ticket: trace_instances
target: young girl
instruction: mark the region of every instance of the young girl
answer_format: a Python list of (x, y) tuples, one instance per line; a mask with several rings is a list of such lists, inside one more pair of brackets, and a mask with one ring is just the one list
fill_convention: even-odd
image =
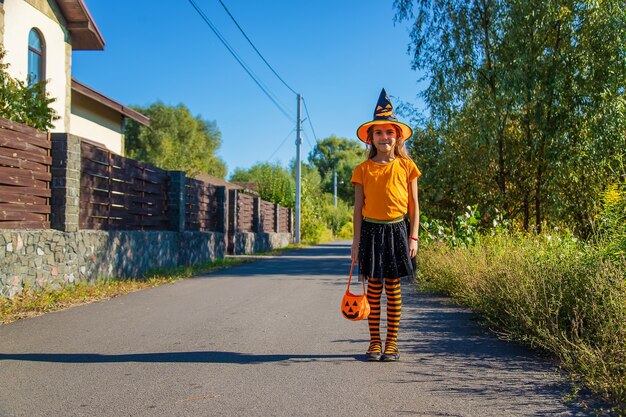
[[(355, 168), (351, 182), (355, 185), (354, 236), (352, 247), (352, 260), (358, 261), (360, 274), (368, 281), (367, 296), (371, 309), (368, 319), (370, 335), (370, 345), (365, 357), (372, 361), (395, 361), (399, 359), (397, 340), (402, 304), (400, 278), (414, 276), (412, 258), (416, 256), (418, 248), (419, 213), (417, 180), (422, 175), (405, 150), (404, 142), (412, 136), (412, 128), (396, 120), (390, 99), (383, 88), (378, 100), (373, 120), (358, 127), (357, 135), (362, 141), (371, 146), (368, 159)], [(383, 350), (380, 332), (381, 297), (384, 286), (387, 297), (387, 333)]]

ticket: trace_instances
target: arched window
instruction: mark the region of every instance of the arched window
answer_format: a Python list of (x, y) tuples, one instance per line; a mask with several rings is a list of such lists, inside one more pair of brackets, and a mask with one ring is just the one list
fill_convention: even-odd
[(43, 40), (43, 37), (37, 29), (33, 28), (29, 33), (28, 48), (28, 69), (27, 82), (30, 87), (38, 82), (45, 80), (45, 44)]

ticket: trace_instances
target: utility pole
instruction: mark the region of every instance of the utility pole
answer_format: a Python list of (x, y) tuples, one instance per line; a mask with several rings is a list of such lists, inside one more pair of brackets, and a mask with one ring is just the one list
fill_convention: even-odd
[(296, 151), (296, 188), (295, 211), (295, 235), (294, 237), (295, 243), (300, 243), (301, 208), (301, 146), (302, 142), (301, 133), (302, 126), (301, 125), (301, 95), (297, 93), (297, 122)]

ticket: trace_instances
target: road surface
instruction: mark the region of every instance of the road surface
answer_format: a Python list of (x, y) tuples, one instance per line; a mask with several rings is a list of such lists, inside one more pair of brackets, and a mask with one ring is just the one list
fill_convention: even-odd
[(586, 415), (577, 405), (564, 402), (569, 388), (549, 360), (520, 346), (500, 341), (477, 324), (476, 316), (441, 297), (417, 294), (408, 282), (403, 288), (404, 305), (399, 342), (401, 357), (398, 363), (373, 363), (363, 360), (369, 341), (366, 322), (351, 322), (341, 317), (339, 306), (349, 271), (349, 242), (334, 242), (300, 250), (108, 300), (0, 326), (0, 417), (76, 416), (361, 416), (563, 416)]

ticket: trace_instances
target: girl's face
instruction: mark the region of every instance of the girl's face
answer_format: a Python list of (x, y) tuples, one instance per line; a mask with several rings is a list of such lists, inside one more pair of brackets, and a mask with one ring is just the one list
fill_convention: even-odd
[(374, 125), (372, 128), (372, 140), (373, 144), (379, 152), (383, 153), (387, 153), (392, 152), (395, 147), (397, 140), (397, 135), (396, 130), (392, 124), (382, 124), (378, 125)]

